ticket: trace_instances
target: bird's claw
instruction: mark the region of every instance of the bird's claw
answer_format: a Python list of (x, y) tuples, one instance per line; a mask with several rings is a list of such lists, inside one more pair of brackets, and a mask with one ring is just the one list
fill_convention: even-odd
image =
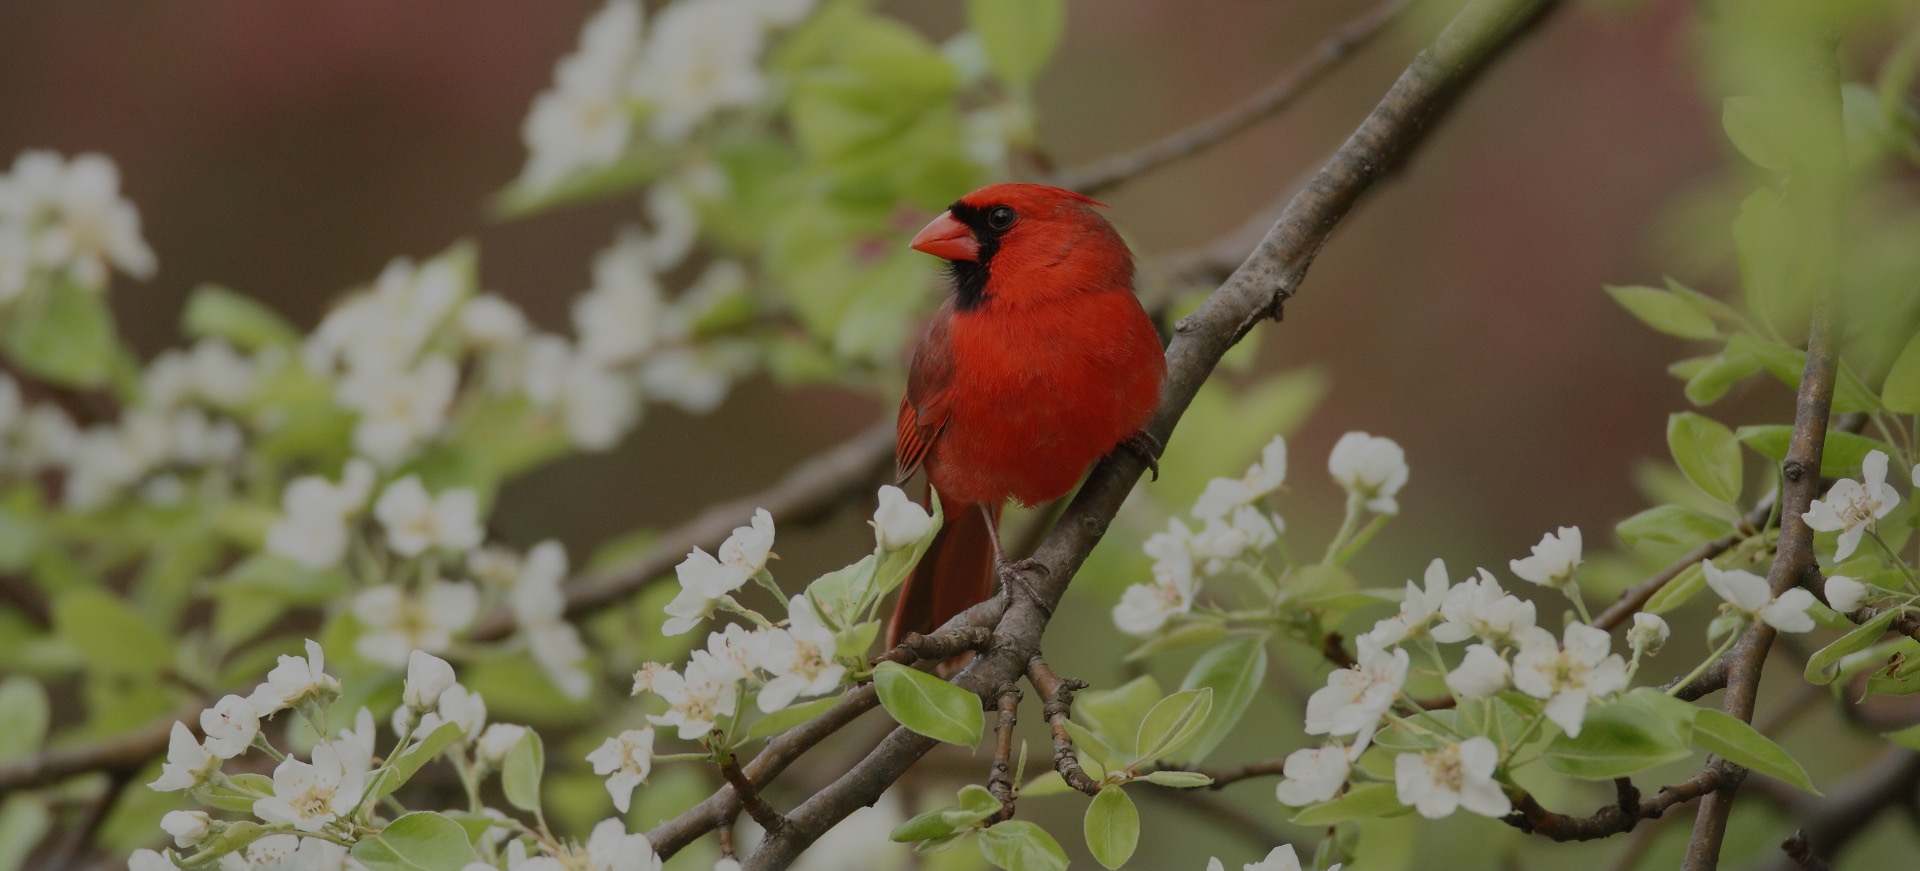
[(1001, 583), (1001, 592), (1007, 606), (1011, 607), (1013, 586), (1016, 582), (1049, 620), (1052, 616), (1054, 611), (1026, 578), (1025, 571), (1037, 571), (1044, 576), (1050, 574), (1050, 570), (1043, 564), (1031, 558), (1023, 559), (1016, 562), (1007, 560), (1003, 557), (997, 561), (997, 570)]
[(1138, 430), (1121, 441), (1120, 445), (1137, 455), (1150, 471), (1152, 480), (1157, 482), (1159, 472), (1158, 457), (1162, 454), (1164, 447), (1157, 438), (1144, 430)]

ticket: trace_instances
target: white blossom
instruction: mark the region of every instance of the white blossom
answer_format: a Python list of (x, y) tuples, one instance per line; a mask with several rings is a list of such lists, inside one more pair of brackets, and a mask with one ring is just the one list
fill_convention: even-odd
[(52, 151), (26, 151), (17, 156), (10, 174), (0, 178), (0, 222), (29, 227), (29, 253), (34, 263), (48, 270), (64, 272), (77, 283), (92, 289), (106, 286), (109, 265), (142, 280), (151, 277), (156, 268), (155, 256), (141, 235), (140, 220), (136, 207), (121, 197), (118, 167), (104, 155), (88, 153), (66, 160)]
[(422, 649), (414, 649), (406, 656), (407, 670), (403, 691), (403, 706), (419, 711), (425, 711), (437, 706), (443, 693), (455, 685), (456, 676), (452, 666), (445, 660)]
[(452, 362), (441, 356), (427, 357), (410, 371), (396, 372), (374, 371), (343, 381), (336, 391), (336, 402), (360, 415), (352, 436), (355, 449), (382, 467), (393, 468), (411, 456), (416, 449), (441, 432), (458, 388), (458, 370)]
[(1256, 506), (1242, 505), (1231, 509), (1228, 517), (1210, 517), (1206, 519), (1203, 528), (1192, 536), (1188, 543), (1194, 558), (1203, 561), (1203, 568), (1208, 573), (1218, 573), (1250, 552), (1260, 550), (1275, 543), (1278, 536), (1277, 520)]
[(697, 547), (675, 568), (682, 590), (665, 608), (670, 617), (663, 626), (663, 634), (670, 636), (683, 634), (711, 615), (719, 601), (741, 587), (765, 566), (774, 537), (773, 521), (766, 509), (758, 509), (748, 526), (737, 527), (720, 548), (718, 558)]
[(1154, 563), (1152, 583), (1130, 585), (1112, 610), (1112, 618), (1120, 631), (1139, 637), (1150, 635), (1175, 616), (1191, 612), (1196, 585), (1190, 564), (1178, 562)]
[(1606, 631), (1582, 623), (1569, 623), (1563, 632), (1564, 644), (1557, 642), (1549, 632), (1535, 626), (1518, 636), (1519, 648), (1512, 665), (1512, 680), (1517, 690), (1546, 701), (1545, 715), (1571, 737), (1579, 736), (1588, 704), (1594, 697), (1610, 695), (1627, 687), (1626, 665), (1618, 655), (1610, 653), (1611, 638)]
[(209, 753), (221, 759), (230, 759), (243, 753), (252, 743), (259, 730), (259, 716), (251, 704), (244, 697), (228, 694), (200, 714), (202, 730), (206, 736), (205, 745)]
[(1659, 652), (1670, 635), (1670, 628), (1665, 620), (1657, 615), (1642, 611), (1635, 613), (1632, 625), (1627, 634), (1628, 647), (1638, 655), (1653, 656)]
[(355, 650), (368, 660), (392, 666), (409, 664), (409, 658), (414, 652), (439, 653), (450, 648), (456, 635), (467, 630), (478, 616), (479, 594), (473, 583), (434, 581), (426, 584), (416, 595), (409, 595), (398, 586), (388, 585), (369, 587), (356, 594), (352, 603), (352, 611), (364, 630), (355, 643)]
[(160, 825), (161, 829), (174, 838), (176, 846), (183, 849), (196, 846), (210, 834), (212, 821), (208, 814), (198, 811), (176, 811), (169, 812), (163, 816)]
[(1402, 448), (1390, 439), (1372, 436), (1363, 432), (1349, 432), (1338, 440), (1330, 455), (1328, 468), (1333, 479), (1349, 492), (1350, 498), (1360, 501), (1369, 511), (1390, 515), (1398, 513), (1397, 494), (1408, 480), (1409, 470)]
[(614, 244), (597, 255), (592, 268), (593, 284), (590, 290), (576, 298), (572, 307), (572, 321), (579, 340), (580, 355), (602, 366), (621, 366), (637, 362), (660, 340), (665, 304), (645, 238), (637, 229), (627, 228), (617, 238)]
[(1451, 744), (1423, 753), (1404, 753), (1395, 758), (1395, 779), (1398, 799), (1403, 804), (1414, 807), (1421, 816), (1431, 819), (1445, 818), (1462, 807), (1474, 813), (1493, 818), (1503, 817), (1512, 810), (1511, 803), (1492, 776), (1499, 763), (1499, 751), (1489, 738), (1475, 736), (1457, 744)]
[(205, 782), (208, 776), (220, 767), (220, 759), (209, 752), (184, 723), (175, 722), (170, 733), (168, 751), (160, 776), (148, 785), (156, 791), (169, 792), (194, 788)]
[(790, 622), (787, 628), (761, 634), (764, 644), (760, 664), (773, 678), (759, 691), (758, 704), (761, 711), (770, 713), (787, 707), (796, 697), (821, 695), (838, 689), (847, 669), (835, 659), (835, 633), (823, 623), (805, 596), (795, 595), (789, 603)]
[(662, 140), (681, 141), (714, 110), (750, 104), (760, 99), (767, 89), (758, 64), (764, 37), (761, 27), (745, 24), (755, 18), (754, 0), (683, 0), (663, 8), (656, 17), (633, 82), (637, 94), (653, 105), (651, 133)]
[(308, 700), (323, 702), (336, 698), (341, 689), (339, 681), (324, 672), (324, 654), (319, 644), (310, 639), (305, 641), (306, 657), (279, 655), (278, 663), (247, 699), (262, 718), (283, 709), (296, 706)]
[(1425, 631), (1439, 613), (1449, 591), (1449, 578), (1442, 559), (1436, 558), (1429, 563), (1424, 575), (1424, 589), (1408, 580), (1399, 612), (1395, 615), (1378, 621), (1365, 637), (1380, 648), (1389, 647), (1418, 636)]
[(587, 871), (660, 871), (663, 861), (654, 851), (645, 835), (628, 833), (622, 820), (615, 818), (601, 821), (592, 830), (585, 845)]
[(651, 770), (654, 740), (654, 730), (650, 726), (635, 730), (625, 730), (615, 737), (608, 738), (585, 759), (592, 764), (594, 773), (607, 778), (606, 786), (616, 808), (623, 814), (629, 810), (632, 791), (647, 780)]
[(1277, 436), (1262, 449), (1260, 459), (1251, 465), (1241, 478), (1216, 478), (1210, 481), (1192, 509), (1193, 516), (1203, 519), (1226, 516), (1238, 508), (1253, 505), (1282, 486), (1286, 474), (1287, 452), (1284, 438)]
[(462, 331), (471, 342), (480, 347), (500, 348), (516, 346), (526, 339), (530, 329), (524, 313), (514, 303), (495, 293), (483, 293), (469, 300), (462, 306), (459, 316)]
[(1440, 612), (1445, 621), (1432, 629), (1432, 637), (1443, 643), (1454, 643), (1473, 637), (1494, 645), (1508, 643), (1519, 633), (1535, 625), (1536, 617), (1535, 605), (1505, 592), (1494, 577), (1482, 567), (1476, 575), (1450, 588), (1441, 603)]
[(495, 723), (487, 726), (476, 743), (476, 757), (486, 764), (497, 768), (503, 764), (507, 756), (529, 731), (525, 726), (507, 723)]
[(1810, 631), (1816, 626), (1808, 610), (1817, 600), (1805, 588), (1793, 587), (1774, 597), (1766, 579), (1745, 570), (1721, 570), (1709, 560), (1703, 560), (1702, 565), (1707, 584), (1737, 612), (1766, 623), (1780, 631), (1794, 633)]
[(347, 847), (317, 838), (299, 836), (291, 834), (271, 834), (254, 841), (241, 850), (221, 856), (218, 865), (219, 871), (360, 871), (363, 866), (349, 858)]
[(301, 832), (316, 832), (360, 803), (365, 784), (366, 770), (346, 765), (337, 750), (329, 742), (314, 746), (311, 764), (289, 756), (276, 767), (273, 776), (273, 795), (256, 800), (253, 813), (269, 823), (288, 823)]
[(705, 414), (711, 412), (725, 399), (733, 379), (749, 370), (758, 352), (750, 342), (713, 340), (691, 348), (672, 348), (651, 355), (641, 369), (641, 381), (647, 395), (657, 401), (671, 404), (690, 414)]
[(440, 721), (458, 724), (467, 742), (480, 738), (486, 723), (487, 712), (484, 700), (480, 695), (456, 683), (440, 695), (437, 711)]
[(583, 27), (578, 50), (560, 62), (556, 70), (556, 87), (536, 97), (521, 132), (529, 153), (521, 184), (537, 189), (547, 188), (577, 172), (611, 164), (627, 150), (632, 134), (632, 113), (628, 106), (627, 81), (642, 41), (643, 15), (637, 0), (612, 0), (595, 13)]
[(1356, 757), (1368, 745), (1382, 715), (1389, 710), (1405, 682), (1410, 662), (1409, 653), (1399, 648), (1387, 650), (1376, 647), (1363, 638), (1359, 644), (1359, 654), (1355, 667), (1336, 669), (1328, 675), (1325, 687), (1314, 692), (1309, 698), (1305, 714), (1305, 731), (1309, 734), (1356, 735), (1351, 751)]
[(1284, 805), (1298, 807), (1325, 801), (1334, 797), (1346, 784), (1351, 765), (1347, 748), (1336, 743), (1319, 747), (1296, 750), (1286, 757), (1283, 768), (1284, 779), (1276, 786), (1276, 797)]
[(705, 650), (694, 650), (683, 673), (664, 668), (652, 674), (647, 688), (668, 702), (670, 707), (666, 713), (646, 717), (654, 725), (676, 727), (681, 740), (697, 740), (705, 737), (714, 727), (719, 718), (732, 716), (737, 710), (739, 683), (745, 676), (731, 663), (715, 657)]
[(340, 483), (336, 485), (319, 476), (304, 476), (291, 482), (282, 495), (283, 517), (269, 530), (266, 545), (268, 550), (311, 570), (321, 570), (338, 565), (346, 554), (350, 537), (347, 520), (363, 507), (374, 482), (375, 472), (371, 465), (356, 458), (345, 465)]
[(885, 485), (878, 490), (878, 505), (870, 522), (874, 529), (878, 546), (883, 551), (904, 549), (917, 544), (933, 526), (933, 519), (928, 510), (912, 500), (897, 486)]
[(567, 556), (558, 541), (548, 540), (534, 547), (520, 566), (519, 574), (508, 594), (508, 604), (533, 657), (564, 695), (576, 699), (585, 698), (591, 690), (591, 678), (583, 666), (587, 652), (576, 628), (564, 619), (565, 599), (560, 587), (567, 573)]
[[(1301, 871), (1302, 867), (1292, 845), (1287, 844), (1273, 848), (1264, 859), (1256, 863), (1243, 864), (1243, 871)], [(1224, 866), (1217, 857), (1210, 857), (1207, 871), (1224, 871)], [(1326, 871), (1339, 871), (1342, 865), (1337, 863), (1329, 867)]]
[(648, 259), (655, 269), (664, 270), (674, 268), (685, 258), (698, 238), (698, 215), (692, 202), (678, 186), (670, 184), (654, 184), (646, 193), (645, 202), (651, 230), (645, 245)]
[(1558, 527), (1557, 533), (1544, 534), (1540, 542), (1532, 547), (1530, 557), (1510, 561), (1510, 569), (1516, 576), (1533, 583), (1556, 589), (1563, 588), (1573, 582), (1575, 574), (1582, 561), (1582, 536), (1578, 527)]
[[(1886, 481), (1888, 458), (1884, 451), (1872, 450), (1862, 461), (1862, 480), (1840, 479), (1830, 488), (1825, 499), (1813, 501), (1803, 518), (1809, 527), (1818, 532), (1840, 532), (1836, 546), (1835, 559), (1844, 560), (1855, 551), (1864, 534), (1875, 531), (1878, 520), (1892, 511), (1899, 501), (1898, 493)], [(1916, 481), (1920, 483), (1920, 470), (1916, 470)]]
[(1869, 592), (1867, 585), (1848, 577), (1836, 575), (1827, 577), (1823, 589), (1829, 606), (1839, 613), (1850, 613), (1858, 609), (1865, 600)]
[(1476, 643), (1468, 646), (1460, 665), (1446, 675), (1445, 682), (1449, 689), (1460, 696), (1468, 698), (1488, 698), (1496, 695), (1507, 687), (1510, 677), (1510, 668), (1506, 660), (1495, 648), (1485, 644)]
[(471, 488), (452, 488), (430, 496), (417, 476), (410, 475), (386, 486), (373, 510), (385, 530), (389, 544), (395, 553), (409, 557), (418, 556), (431, 549), (455, 552), (464, 552), (478, 546), (485, 535), (480, 523), (477, 494)]

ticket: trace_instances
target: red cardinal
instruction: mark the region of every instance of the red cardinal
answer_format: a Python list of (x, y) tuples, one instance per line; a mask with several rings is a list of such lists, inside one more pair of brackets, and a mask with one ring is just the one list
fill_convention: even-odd
[(1151, 440), (1140, 432), (1159, 402), (1166, 364), (1158, 333), (1133, 293), (1132, 254), (1090, 198), (1067, 190), (1034, 184), (997, 184), (965, 195), (911, 241), (911, 248), (949, 260), (954, 292), (937, 312), (915, 354), (898, 417), (897, 464), (902, 480), (921, 468), (941, 500), (946, 523), (904, 587), (887, 630), (889, 646), (911, 632), (931, 633), (955, 614), (988, 598), (997, 566), (1006, 565), (996, 532), (1001, 509), (1010, 498), (1029, 506), (1057, 499), (1073, 488), (1090, 464), (1125, 443), (1146, 450)]

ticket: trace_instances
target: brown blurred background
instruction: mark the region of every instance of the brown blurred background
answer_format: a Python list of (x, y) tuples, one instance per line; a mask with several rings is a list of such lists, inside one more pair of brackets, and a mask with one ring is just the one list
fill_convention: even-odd
[[(1656, 240), (1657, 223), (1676, 193), (1721, 171), (1725, 155), (1715, 109), (1698, 96), (1688, 50), (1697, 12), (1680, 0), (1570, 5), (1497, 66), (1414, 162), (1340, 229), (1261, 350), (1261, 369), (1319, 366), (1332, 380), (1330, 397), (1294, 443), (1291, 503), (1338, 510), (1323, 458), (1339, 433), (1359, 428), (1400, 440), (1414, 469), (1398, 522), (1367, 561), (1391, 584), (1434, 557), (1500, 568), (1556, 524), (1582, 525), (1591, 549), (1610, 545), (1612, 523), (1645, 505), (1628, 474), (1638, 458), (1665, 458), (1664, 419), (1686, 402), (1663, 368), (1686, 349), (1637, 325), (1600, 291), (1603, 283), (1657, 283), (1664, 269), (1683, 269)], [(263, 298), (307, 328), (341, 289), (372, 278), (393, 255), (426, 256), (465, 236), (481, 241), (483, 284), (516, 300), (549, 328), (565, 328), (567, 301), (586, 287), (588, 259), (636, 209), (616, 201), (502, 225), (486, 215), (486, 200), (520, 170), (520, 119), (597, 3), (492, 0), (68, 2), (0, 0), (0, 161), (25, 148), (105, 152), (117, 160), (162, 267), (151, 284), (120, 283), (113, 298), (126, 332), (147, 355), (178, 340), (177, 317), (190, 289), (214, 281)], [(1225, 108), (1273, 77), (1367, 4), (1344, 0), (1075, 0), (1064, 47), (1038, 88), (1044, 147), (1068, 167), (1135, 145)], [(758, 489), (794, 461), (856, 430), (886, 410), (866, 397), (786, 394), (755, 380), (707, 419), (658, 409), (631, 442), (612, 455), (571, 459), (512, 485), (497, 525), (521, 545), (557, 534), (578, 551), (622, 532), (683, 517), (694, 507)], [(1205, 155), (1144, 178), (1107, 197), (1114, 218), (1147, 253), (1213, 240), (1271, 201), (1351, 130), (1414, 51), (1412, 37), (1381, 39), (1293, 110)], [(823, 533), (783, 539), (782, 553), (800, 570), (838, 565), (863, 534), (854, 512)], [(1750, 387), (1717, 415), (1732, 424), (1785, 416), (1792, 400), (1783, 390)], [(939, 40), (960, 27), (962, 3), (883, 3)], [(1294, 514), (1293, 529), (1326, 529), (1338, 520)]]

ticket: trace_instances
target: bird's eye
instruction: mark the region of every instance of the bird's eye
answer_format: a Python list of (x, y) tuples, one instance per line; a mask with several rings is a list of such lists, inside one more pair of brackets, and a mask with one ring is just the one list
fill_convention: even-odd
[(996, 231), (1004, 231), (1015, 223), (1017, 215), (1009, 206), (999, 206), (992, 209), (987, 216), (987, 221), (990, 228)]

